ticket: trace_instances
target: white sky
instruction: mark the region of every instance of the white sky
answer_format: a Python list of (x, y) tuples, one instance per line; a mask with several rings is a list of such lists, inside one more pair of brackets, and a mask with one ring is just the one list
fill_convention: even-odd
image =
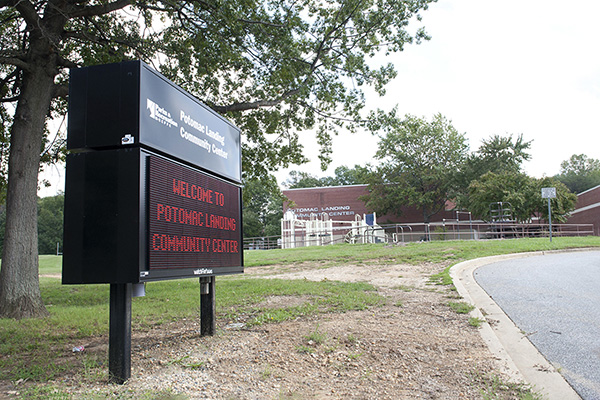
[[(525, 141), (533, 140), (531, 149), (532, 159), (524, 165), (526, 173), (536, 177), (556, 175), (559, 171), (561, 162), (573, 155), (582, 153), (594, 158), (600, 159), (600, 11), (600, 0), (559, 1), (555, 0), (440, 0), (422, 13), (424, 26), (433, 39), (420, 45), (411, 45), (391, 59), (399, 73), (395, 81), (390, 84), (385, 99), (370, 97), (368, 107), (389, 109), (397, 103), (400, 116), (408, 113), (430, 119), (437, 111), (450, 119), (459, 132), (465, 133), (472, 151), (478, 148), (482, 140), (494, 135), (523, 134)], [(320, 176), (332, 176), (337, 166), (370, 163), (377, 148), (377, 140), (369, 134), (348, 135), (334, 138), (333, 164), (325, 173), (321, 172), (315, 153), (311, 157), (314, 163), (277, 172), (280, 183), (289, 176), (289, 170), (301, 170)]]
[[(583, 154), (600, 159), (600, 0), (573, 0), (568, 2), (555, 0), (440, 0), (423, 13), (423, 24), (433, 40), (417, 45), (410, 45), (391, 59), (400, 74), (390, 85), (385, 98), (369, 96), (367, 107), (389, 109), (397, 104), (401, 116), (408, 113), (430, 119), (437, 111), (450, 119), (457, 130), (466, 134), (471, 150), (476, 150), (482, 141), (492, 135), (523, 134), (525, 140), (532, 140), (532, 160), (525, 164), (525, 172), (536, 177), (556, 175), (559, 171), (560, 163), (574, 154)], [(276, 173), (280, 183), (288, 177), (290, 170), (306, 171), (318, 176), (333, 175), (335, 168), (341, 165), (350, 166), (372, 162), (378, 140), (369, 134), (341, 134), (333, 140), (333, 162), (327, 171), (321, 172), (315, 149), (306, 149), (308, 157), (315, 161), (305, 165), (293, 167)], [(39, 192), (40, 196), (52, 195), (58, 190), (64, 190), (64, 170), (48, 167), (54, 174), (48, 178), (54, 185)]]

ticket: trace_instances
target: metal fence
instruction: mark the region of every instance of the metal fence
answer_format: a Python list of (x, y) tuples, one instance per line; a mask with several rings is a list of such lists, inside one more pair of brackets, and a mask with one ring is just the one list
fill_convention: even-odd
[[(550, 229), (549, 224), (535, 223), (524, 224), (514, 223), (488, 223), (464, 221), (445, 221), (428, 224), (419, 223), (372, 226), (337, 227), (333, 226), (324, 227), (322, 231), (296, 229), (291, 233), (287, 233), (286, 237), (276, 236), (244, 238), (244, 250), (257, 250), (283, 248), (302, 247), (343, 243), (402, 243), (441, 240), (475, 240), (521, 238), (532, 237), (549, 237)], [(593, 224), (552, 224), (552, 237), (569, 236), (589, 236), (594, 235)]]

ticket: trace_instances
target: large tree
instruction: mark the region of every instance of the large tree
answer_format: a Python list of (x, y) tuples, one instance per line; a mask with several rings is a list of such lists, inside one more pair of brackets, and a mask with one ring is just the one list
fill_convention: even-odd
[(524, 141), (523, 137), (520, 133), (514, 139), (512, 133), (506, 136), (493, 135), (486, 139), (482, 140), (480, 147), (468, 156), (464, 165), (460, 173), (456, 175), (458, 191), (456, 201), (459, 207), (464, 208), (469, 208), (469, 185), (473, 182), (478, 180), (484, 175), (489, 172), (497, 174), (518, 174), (522, 172), (522, 164), (531, 158), (529, 151), (532, 141)]
[(436, 114), (431, 121), (407, 114), (404, 119), (384, 117), (385, 134), (380, 140), (376, 157), (382, 161), (377, 173), (373, 174), (369, 187), (370, 194), (364, 197), (367, 207), (381, 214), (392, 213), (400, 215), (403, 206), (414, 206), (421, 210), (424, 223), (428, 223), (431, 217), (442, 210), (447, 200), (454, 198), (455, 176), (462, 166), (467, 155), (468, 147), (464, 134), (458, 132), (449, 120), (440, 114)]
[(591, 158), (584, 154), (574, 154), (569, 159), (562, 162), (560, 172), (555, 178), (564, 184), (574, 193), (580, 193), (593, 187), (600, 185), (600, 160)]
[(362, 0), (328, 1), (307, 0), (302, 2), (273, 0), (222, 1), (46, 0), (0, 0), (0, 114), (3, 124), (3, 143), (10, 141), (8, 168), (6, 232), (0, 274), (0, 315), (16, 318), (46, 315), (39, 291), (37, 249), (36, 202), (38, 173), (48, 117), (64, 113), (68, 68), (133, 59), (146, 61), (239, 126), (243, 133), (243, 164), (246, 175), (263, 175), (278, 166), (304, 161), (299, 131), (316, 129), (318, 143), (323, 146), (322, 161), (327, 163), (330, 152), (330, 135), (345, 124), (351, 128), (361, 122), (361, 110), (364, 105), (363, 86), (368, 84), (381, 94), (396, 72), (391, 65), (372, 66), (368, 61), (375, 54), (401, 51), (405, 44), (427, 38), (422, 28), (410, 33), (407, 27), (410, 20), (433, 0)]

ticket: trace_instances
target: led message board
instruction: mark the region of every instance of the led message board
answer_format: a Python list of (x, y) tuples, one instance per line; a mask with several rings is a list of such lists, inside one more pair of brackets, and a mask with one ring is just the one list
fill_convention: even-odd
[(63, 283), (132, 283), (188, 277), (211, 276), (243, 272), (241, 205), (241, 187), (139, 148), (129, 148), (69, 154), (67, 160), (63, 265)]
[(238, 270), (242, 264), (242, 245), (240, 213), (241, 209), (240, 188), (197, 171), (158, 157), (150, 156), (148, 172), (149, 178), (149, 269), (146, 275), (150, 277), (172, 269), (193, 269), (187, 273), (192, 275), (213, 275), (215, 270)]
[(239, 129), (140, 60), (72, 69), (70, 75), (67, 149), (91, 149), (100, 150), (126, 146), (140, 146), (156, 151), (236, 182), (241, 182), (240, 133)]

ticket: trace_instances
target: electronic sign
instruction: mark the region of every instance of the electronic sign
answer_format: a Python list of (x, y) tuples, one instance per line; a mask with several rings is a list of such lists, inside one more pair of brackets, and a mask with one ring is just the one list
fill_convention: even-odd
[(239, 268), (242, 263), (242, 245), (240, 213), (241, 209), (240, 187), (236, 186), (192, 169), (155, 156), (150, 156), (148, 172), (149, 176), (149, 231), (149, 269), (147, 276), (177, 268), (192, 269), (191, 275), (213, 275), (215, 271), (227, 268)]
[(62, 284), (109, 283), (110, 287), (109, 371), (110, 381), (123, 383), (129, 380), (131, 363), (131, 299), (134, 287), (143, 287), (144, 282), (200, 276), (201, 308), (201, 334), (215, 334), (215, 276), (243, 272), (241, 204), (241, 161), (240, 130), (140, 60), (120, 63), (72, 69), (70, 73), (67, 147), (65, 197)]
[(241, 210), (241, 188), (237, 185), (212, 176), (204, 172), (139, 148), (128, 148), (69, 154), (67, 160), (63, 265), (63, 283), (132, 283), (179, 278), (224, 275), (243, 272), (243, 252)]

